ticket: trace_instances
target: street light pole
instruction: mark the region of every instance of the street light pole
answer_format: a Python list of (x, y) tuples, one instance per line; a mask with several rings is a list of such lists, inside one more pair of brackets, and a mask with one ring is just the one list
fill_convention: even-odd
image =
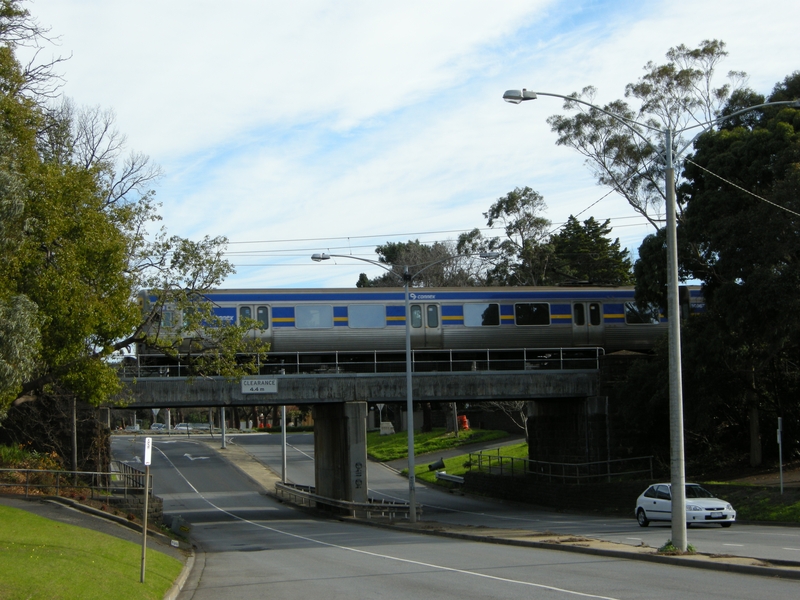
[(668, 344), (668, 378), (670, 426), (670, 476), (672, 503), (671, 527), (673, 545), (683, 552), (688, 548), (688, 542), (685, 514), (686, 501), (685, 490), (685, 452), (684, 445), (680, 325), (679, 287), (677, 241), (677, 212), (675, 192), (675, 178), (672, 149), (672, 132), (667, 128), (665, 135), (666, 166), (665, 173), (665, 200), (667, 216), (667, 284)]
[[(412, 374), (411, 329), (410, 300), (409, 287), (413, 278), (434, 265), (461, 256), (471, 256), (467, 254), (446, 257), (428, 264), (414, 274), (410, 274), (408, 266), (404, 266), (403, 276), (401, 277), (385, 264), (358, 256), (317, 253), (312, 255), (311, 259), (318, 262), (332, 258), (343, 258), (357, 260), (377, 266), (398, 277), (402, 280), (404, 288), (405, 318), (406, 389), (407, 432), (408, 436), (407, 448), (408, 462), (409, 508), (409, 519), (412, 524), (417, 522), (416, 508), (414, 432), (413, 399)], [(495, 252), (485, 252), (476, 254), (485, 260), (495, 258), (500, 255)]]
[(405, 311), (405, 343), (406, 365), (406, 396), (407, 418), (407, 437), (409, 504), (409, 521), (414, 524), (416, 520), (415, 460), (413, 400), (411, 338), (411, 322), (409, 289), (411, 278), (407, 265), (405, 266), (403, 275)]
[[(668, 289), (667, 302), (668, 324), (670, 444), (670, 455), (672, 506), (672, 544), (681, 551), (687, 550), (687, 540), (685, 510), (685, 469), (682, 390), (679, 290), (677, 240), (677, 209), (676, 204), (674, 158), (679, 157), (691, 146), (698, 137), (719, 122), (762, 107), (788, 105), (798, 108), (800, 104), (797, 100), (766, 103), (748, 107), (722, 117), (678, 130), (674, 130), (668, 127), (662, 130), (647, 124), (635, 121), (608, 111), (598, 106), (575, 97), (558, 94), (523, 90), (507, 90), (502, 97), (505, 101), (516, 104), (543, 96), (556, 97), (588, 106), (601, 112), (622, 123), (654, 149), (659, 149), (634, 126), (641, 127), (664, 136), (665, 154), (665, 200), (667, 216), (667, 283)], [(699, 127), (703, 129), (677, 152), (673, 152), (673, 145), (680, 134)]]

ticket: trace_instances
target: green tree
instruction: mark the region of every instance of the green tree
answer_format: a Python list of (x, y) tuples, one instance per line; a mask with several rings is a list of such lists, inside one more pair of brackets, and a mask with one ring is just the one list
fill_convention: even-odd
[[(244, 332), (250, 325), (224, 327), (212, 317), (209, 303), (203, 301), (203, 291), (217, 286), (234, 269), (222, 257), (226, 239), (209, 237), (199, 242), (169, 236), (162, 230), (150, 236), (146, 228), (159, 220), (150, 185), (159, 173), (144, 154), (123, 155), (124, 139), (113, 127), (113, 114), (99, 109), (76, 110), (66, 101), (53, 109), (48, 93), (57, 87), (45, 66), (21, 66), (15, 57), (15, 48), (24, 42), (38, 42), (43, 32), (16, 0), (0, 0), (0, 241), (0, 312), (2, 316), (2, 341), (0, 345), (0, 416), (11, 406), (49, 396), (71, 397), (95, 404), (106, 401), (120, 390), (120, 383), (107, 358), (116, 351), (142, 341), (167, 353), (179, 350), (183, 337), (190, 334), (196, 340), (193, 366), (197, 374), (217, 372), (234, 377), (252, 367), (236, 356), (247, 348)], [(186, 326), (168, 330), (155, 326), (166, 307), (183, 312)], [(140, 289), (151, 290), (157, 301), (147, 304), (144, 313), (138, 301)]]
[[(798, 143), (799, 110), (790, 108), (772, 107), (747, 113), (724, 122), (719, 130), (704, 134), (695, 142), (695, 154), (687, 159), (679, 197), (685, 208), (678, 232), (680, 277), (702, 281), (706, 307), (705, 314), (691, 319), (683, 336), (685, 406), (704, 407), (706, 419), (696, 419), (697, 429), (688, 433), (708, 444), (727, 444), (728, 449), (749, 450), (751, 463), (758, 464), (762, 461), (762, 438), (769, 449), (776, 450), (771, 436), (761, 437), (763, 418), (782, 416), (790, 431), (800, 415), (800, 405), (796, 400), (800, 375), (800, 323), (797, 319), (800, 247), (797, 240), (800, 149)], [(644, 239), (636, 265), (637, 295), (648, 300), (662, 299), (666, 278), (665, 236), (663, 230)], [(750, 90), (739, 90), (721, 111), (722, 115), (765, 102), (764, 97)], [(781, 101), (800, 97), (800, 75), (795, 73), (776, 86), (768, 100)], [(742, 441), (750, 439), (749, 448), (742, 448)]]
[[(577, 111), (574, 116), (555, 115), (547, 119), (553, 131), (558, 134), (558, 144), (574, 148), (585, 157), (599, 184), (613, 189), (625, 198), (633, 209), (644, 217), (657, 229), (661, 226), (664, 198), (663, 129), (675, 130), (714, 119), (720, 109), (745, 80), (744, 72), (728, 71), (728, 81), (720, 85), (714, 84), (718, 65), (727, 55), (724, 42), (717, 40), (705, 40), (695, 49), (680, 44), (667, 52), (668, 63), (661, 65), (649, 61), (644, 67), (645, 73), (639, 80), (626, 86), (625, 97), (636, 100), (639, 106), (632, 107), (624, 100), (617, 100), (602, 106), (607, 111), (625, 119), (627, 124), (603, 112), (576, 102), (565, 101), (564, 110)], [(593, 103), (597, 90), (590, 86), (572, 96)], [(684, 140), (675, 139), (675, 147), (682, 147)], [(650, 128), (635, 125), (633, 121), (645, 124)]]
[(474, 257), (459, 254), (453, 242), (437, 242), (427, 245), (415, 240), (406, 242), (389, 242), (376, 248), (379, 262), (391, 267), (393, 274), (385, 273), (370, 280), (363, 272), (355, 287), (394, 287), (403, 285), (404, 268), (408, 267), (409, 274), (413, 277), (410, 285), (420, 287), (461, 287), (481, 285), (486, 265)]
[[(777, 416), (799, 415), (798, 402), (775, 394), (775, 390), (793, 388), (800, 364), (800, 185), (800, 110), (783, 106), (756, 111), (746, 119), (738, 119), (716, 131), (706, 133), (697, 140), (694, 154), (684, 167), (687, 183), (680, 189), (686, 206), (680, 234), (695, 251), (685, 265), (691, 277), (702, 280), (709, 315), (731, 353), (725, 364), (728, 374), (738, 382), (738, 400), (751, 414), (751, 462), (760, 463), (759, 412), (765, 410)], [(776, 101), (800, 97), (800, 72), (796, 72), (777, 85), (767, 100)], [(764, 99), (750, 91), (737, 98), (729, 113), (741, 107), (742, 100), (759, 103)]]
[(600, 223), (591, 217), (581, 224), (574, 216), (570, 216), (559, 232), (551, 237), (551, 244), (554, 252), (552, 272), (564, 278), (566, 282), (578, 282), (599, 285), (629, 285), (633, 284), (632, 265), (627, 249), (621, 249), (618, 237), (612, 242), (607, 236), (611, 233), (610, 219)]
[(485, 238), (478, 228), (458, 237), (457, 252), (464, 254), (473, 254), (483, 252), (497, 252), (499, 257), (487, 272), (485, 279), (487, 285), (544, 285), (548, 280), (548, 271), (553, 253), (553, 249), (549, 242), (549, 231), (552, 223), (542, 215), (546, 207), (543, 197), (537, 192), (527, 187), (517, 188), (497, 200), (484, 215), (489, 227), (500, 226), (503, 230), (505, 238)]

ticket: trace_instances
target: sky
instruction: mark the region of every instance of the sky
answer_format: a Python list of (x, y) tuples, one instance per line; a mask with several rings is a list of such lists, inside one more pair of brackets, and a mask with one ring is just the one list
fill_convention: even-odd
[(237, 268), (223, 288), (353, 287), (361, 271), (374, 278), (383, 271), (348, 257), (315, 264), (309, 257), (318, 252), (376, 259), (375, 247), (386, 242), (455, 240), (461, 232), (480, 227), (487, 238), (503, 234), (487, 230), (484, 214), (498, 198), (527, 185), (543, 195), (554, 230), (571, 215), (612, 221), (612, 235), (634, 254), (644, 236), (654, 231), (620, 197), (597, 185), (578, 152), (558, 145), (545, 119), (562, 111), (562, 101), (549, 97), (515, 106), (501, 101), (504, 90), (524, 88), (566, 95), (593, 84), (599, 105), (623, 97), (626, 84), (638, 80), (648, 60), (663, 64), (667, 50), (682, 43), (694, 48), (707, 38), (725, 40), (729, 56), (719, 69), (721, 84), (728, 69), (748, 72), (750, 87), (763, 94), (800, 66), (797, 27), (800, 5), (796, 0), (774, 0), (765, 11), (739, 0), (472, 1), (278, 0), (30, 0), (25, 6), (56, 41), (39, 55), (70, 57), (61, 67), (65, 83), (61, 91), (77, 105), (112, 109), (129, 151), (145, 153), (164, 173), (153, 186), (167, 232), (191, 239), (224, 236), (229, 240), (227, 257)]

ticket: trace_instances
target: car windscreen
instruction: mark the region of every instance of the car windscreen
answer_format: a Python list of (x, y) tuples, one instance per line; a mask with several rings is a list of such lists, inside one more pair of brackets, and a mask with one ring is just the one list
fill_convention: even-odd
[(698, 485), (686, 485), (686, 498), (714, 498), (713, 494), (704, 488)]

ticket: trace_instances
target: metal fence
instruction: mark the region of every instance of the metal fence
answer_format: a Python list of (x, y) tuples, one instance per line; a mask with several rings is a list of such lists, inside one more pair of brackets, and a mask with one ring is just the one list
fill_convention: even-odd
[(502, 456), (498, 453), (482, 452), (469, 454), (470, 471), (474, 470), (499, 475), (534, 477), (547, 483), (581, 484), (618, 481), (646, 475), (649, 479), (653, 479), (653, 456), (578, 463), (571, 463), (538, 461), (522, 458)]
[[(0, 469), (0, 490), (12, 493), (24, 493), (25, 497), (50, 495), (61, 496), (71, 496), (78, 495), (97, 500), (103, 500), (115, 495), (125, 497), (129, 494), (141, 494), (145, 488), (145, 471), (118, 461), (112, 461), (112, 471), (108, 472), (45, 470), (37, 469)], [(151, 474), (149, 489), (152, 497), (152, 476)]]
[[(465, 349), (447, 350), (416, 349), (412, 351), (412, 368), (414, 372), (520, 371), (533, 370), (597, 370), (603, 353), (603, 348), (586, 348)], [(242, 361), (256, 361), (259, 375), (301, 375), (349, 373), (399, 373), (407, 370), (404, 351), (325, 351), (319, 352), (294, 352), (288, 353), (270, 352), (265, 358), (261, 356), (242, 355)], [(143, 354), (125, 358), (118, 366), (119, 375), (126, 378), (141, 377), (184, 377), (192, 374), (191, 367), (184, 357), (168, 358), (163, 355)]]

